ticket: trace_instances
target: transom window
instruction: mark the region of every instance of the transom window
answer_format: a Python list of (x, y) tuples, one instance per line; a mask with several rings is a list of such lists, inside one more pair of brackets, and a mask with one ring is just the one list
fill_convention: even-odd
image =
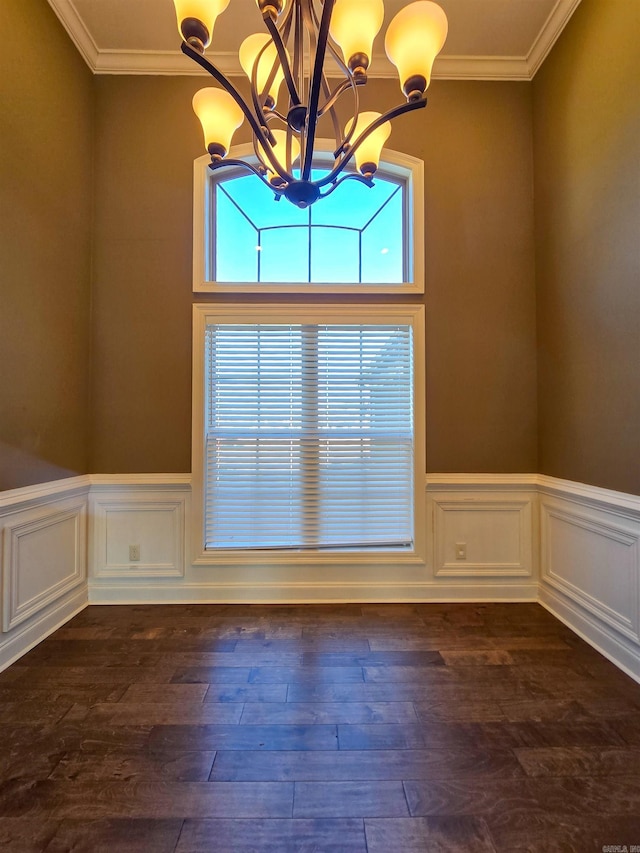
[[(298, 208), (284, 200), (277, 201), (267, 187), (254, 174), (214, 181), (212, 264), (215, 279), (228, 282), (371, 283), (400, 283), (405, 280), (404, 221), (404, 186), (402, 182), (378, 178), (372, 189), (357, 181), (346, 182), (334, 193), (305, 209)], [(319, 177), (320, 172), (314, 172), (311, 179)]]
[[(393, 152), (385, 152), (371, 188), (356, 180), (343, 182), (333, 193), (306, 209), (300, 209), (285, 200), (276, 201), (272, 192), (256, 176), (231, 167), (210, 172), (207, 157), (196, 160), (194, 204), (194, 290), (202, 292), (280, 292), (419, 293), (424, 291), (423, 265), (423, 181), (421, 161)], [(321, 161), (313, 175), (320, 175), (323, 165)], [(247, 157), (241, 146), (234, 154)]]

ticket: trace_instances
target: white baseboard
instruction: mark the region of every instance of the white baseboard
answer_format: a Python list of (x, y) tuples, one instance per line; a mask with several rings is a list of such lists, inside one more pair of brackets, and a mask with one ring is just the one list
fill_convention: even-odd
[(86, 584), (75, 590), (65, 598), (56, 602), (56, 604), (16, 629), (9, 635), (0, 635), (0, 672), (23, 656), (31, 649), (87, 607), (88, 603), (88, 596)]
[(584, 640), (633, 679), (640, 683), (640, 650), (637, 644), (630, 642), (589, 613), (557, 591), (549, 588), (541, 587), (538, 602)]
[(286, 604), (392, 603), (460, 602), (537, 601), (537, 584), (518, 585), (440, 584), (353, 584), (349, 583), (335, 584), (310, 583), (290, 584), (226, 584), (184, 583), (177, 586), (153, 583), (144, 585), (130, 584), (91, 585), (90, 604), (220, 603), (237, 604), (243, 603)]

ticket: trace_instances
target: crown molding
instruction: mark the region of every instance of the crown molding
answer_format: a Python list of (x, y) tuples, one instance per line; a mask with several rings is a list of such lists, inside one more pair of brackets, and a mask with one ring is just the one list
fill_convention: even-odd
[[(92, 69), (94, 73), (108, 75), (159, 75), (182, 76), (207, 76), (205, 71), (178, 51), (154, 52), (103, 50), (98, 53)], [(432, 79), (451, 80), (530, 80), (527, 58), (523, 57), (465, 57), (445, 56), (439, 58), (435, 64)], [(217, 68), (227, 76), (244, 76), (236, 54), (229, 52), (209, 52), (208, 57)], [(375, 55), (373, 59), (370, 79), (396, 79), (398, 73), (386, 56)], [(334, 76), (329, 66), (328, 77)], [(340, 76), (336, 68), (335, 76)]]
[[(206, 76), (206, 72), (178, 51), (133, 51), (98, 48), (71, 0), (47, 0), (93, 73), (97, 74), (136, 75)], [(531, 81), (581, 0), (557, 0), (528, 54), (523, 56), (439, 56), (434, 66), (433, 79), (453, 80)], [(236, 52), (211, 52), (207, 55), (220, 71), (228, 76), (243, 76)], [(370, 77), (377, 79), (396, 79), (396, 71), (384, 53), (373, 55)], [(327, 72), (332, 76), (330, 67)]]
[(71, 0), (48, 0), (50, 6), (55, 13), (86, 63), (95, 74), (100, 52), (95, 42)]
[(544, 24), (532, 46), (526, 59), (529, 75), (529, 80), (533, 78), (564, 29), (569, 20), (582, 0), (558, 0)]

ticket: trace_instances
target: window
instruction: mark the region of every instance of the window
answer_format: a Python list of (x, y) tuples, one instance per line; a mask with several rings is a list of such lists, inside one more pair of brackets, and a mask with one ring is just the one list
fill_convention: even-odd
[(423, 443), (424, 397), (422, 306), (349, 306), (237, 305), (195, 305), (196, 366), (201, 359), (195, 380), (194, 473), (201, 471), (202, 504), (199, 519), (203, 556), (256, 549), (295, 553), (361, 552), (369, 550), (414, 553), (422, 532), (415, 529), (416, 505), (420, 505), (425, 464)]
[(404, 279), (404, 230), (403, 217), (404, 183), (379, 177), (372, 188), (358, 182), (345, 182), (335, 194), (303, 210), (284, 200), (276, 202), (272, 193), (255, 175), (243, 175), (227, 178), (222, 174), (212, 184), (213, 222), (211, 256), (210, 261), (214, 279), (229, 282), (278, 283), (334, 283), (347, 282), (371, 284), (390, 283), (400, 284)]
[[(207, 156), (196, 160), (194, 203), (194, 290), (202, 292), (287, 292), (416, 293), (424, 291), (422, 221), (423, 178), (421, 161), (385, 150), (372, 189), (357, 181), (345, 181), (335, 193), (302, 211), (284, 199), (276, 201), (267, 187), (255, 176), (231, 167), (211, 172)], [(239, 146), (232, 155), (246, 158), (251, 153)]]

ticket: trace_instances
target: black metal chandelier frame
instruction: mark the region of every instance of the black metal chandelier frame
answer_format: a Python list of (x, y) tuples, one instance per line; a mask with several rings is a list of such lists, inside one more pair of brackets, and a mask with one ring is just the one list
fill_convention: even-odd
[[(262, 0), (260, 4), (263, 20), (271, 37), (260, 50), (254, 63), (251, 81), (251, 107), (230, 80), (204, 56), (204, 45), (210, 36), (200, 21), (189, 19), (182, 22), (183, 41), (180, 49), (220, 83), (240, 108), (252, 129), (254, 150), (258, 160), (257, 167), (248, 161), (225, 157), (226, 151), (215, 144), (208, 145), (212, 170), (227, 166), (239, 166), (255, 174), (274, 192), (277, 199), (283, 196), (300, 207), (307, 207), (319, 198), (327, 196), (345, 180), (356, 179), (372, 187), (377, 163), (368, 163), (361, 165), (361, 172), (342, 174), (360, 146), (377, 128), (400, 115), (426, 106), (424, 78), (406, 81), (404, 88), (408, 101), (386, 111), (372, 122), (353, 140), (359, 113), (359, 86), (366, 84), (369, 57), (358, 53), (345, 64), (330, 37), (329, 30), (335, 0), (321, 0), (322, 10), (318, 16), (315, 0), (290, 0), (285, 11), (279, 16), (280, 0)], [(331, 118), (335, 137), (334, 162), (332, 168), (318, 180), (310, 180), (318, 120), (327, 113)], [(342, 137), (335, 106), (341, 96), (350, 90), (353, 96), (354, 116), (347, 134)], [(286, 115), (278, 112), (269, 93), (280, 65), (289, 96), (289, 109)], [(272, 43), (277, 53), (262, 92), (257, 89), (257, 71), (262, 57)], [(285, 161), (281, 161), (274, 152), (276, 141), (270, 126), (276, 120), (286, 127)], [(324, 68), (327, 51), (332, 56), (345, 78), (331, 90)], [(294, 176), (292, 166), (292, 134), (300, 137), (300, 178)], [(305, 76), (305, 49), (308, 45), (312, 72)], [(289, 60), (286, 47), (293, 30), (293, 61)], [(307, 75), (309, 79), (307, 104), (301, 99)]]

